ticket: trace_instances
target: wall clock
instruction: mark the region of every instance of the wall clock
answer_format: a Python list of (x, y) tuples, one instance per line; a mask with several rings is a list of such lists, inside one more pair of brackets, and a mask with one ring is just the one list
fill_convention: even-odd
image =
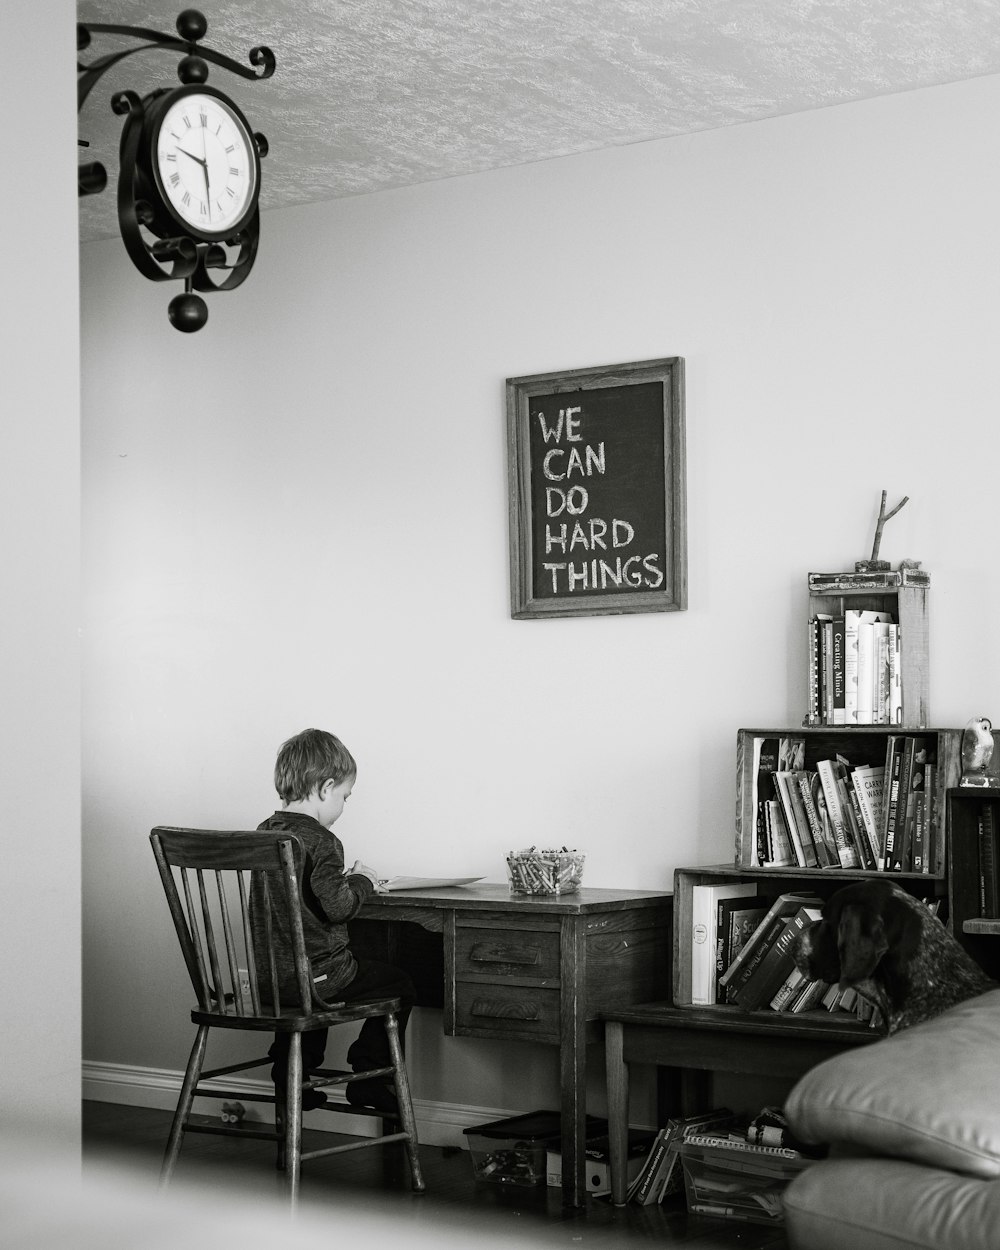
[[(249, 59), (259, 73), (197, 44), (208, 28), (203, 15), (187, 9), (177, 19), (178, 38), (138, 28), (93, 24), (78, 27), (78, 47), (88, 47), (91, 32), (126, 34), (152, 42), (78, 66), (78, 109), (104, 70), (130, 53), (152, 47), (184, 51), (177, 71), (181, 87), (157, 88), (141, 98), (135, 91), (121, 91), (112, 98), (112, 110), (123, 117), (117, 199), (119, 225), (126, 250), (139, 271), (153, 281), (183, 280), (184, 292), (171, 300), (167, 310), (172, 325), (184, 332), (198, 331), (207, 321), (207, 305), (198, 293), (234, 289), (250, 275), (259, 242), (260, 161), (269, 151), (265, 136), (253, 130), (239, 107), (225, 93), (207, 84), (208, 60), (248, 79), (270, 78), (275, 66), (273, 54), (265, 47), (252, 48)], [(107, 179), (102, 166), (93, 164), (80, 166), (80, 195), (102, 191)]]

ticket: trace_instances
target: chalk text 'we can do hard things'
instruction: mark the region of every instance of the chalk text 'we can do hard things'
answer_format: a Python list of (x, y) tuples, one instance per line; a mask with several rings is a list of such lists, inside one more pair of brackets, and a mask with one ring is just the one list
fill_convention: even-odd
[(624, 589), (658, 589), (664, 582), (659, 553), (629, 551), (635, 542), (635, 529), (628, 520), (617, 517), (606, 518), (588, 515), (591, 494), (584, 482), (597, 476), (604, 477), (607, 471), (605, 442), (587, 443), (582, 430), (581, 406), (561, 408), (554, 422), (541, 411), (535, 413), (546, 450), (540, 466), (545, 485), (545, 557), (557, 553), (569, 558), (543, 561), (541, 568), (551, 581), (551, 594)]

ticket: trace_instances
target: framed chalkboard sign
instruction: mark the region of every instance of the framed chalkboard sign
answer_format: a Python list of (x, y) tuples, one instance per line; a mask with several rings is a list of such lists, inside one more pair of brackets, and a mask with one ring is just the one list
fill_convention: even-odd
[(512, 618), (519, 619), (684, 610), (687, 603), (684, 388), (684, 359), (670, 358), (506, 379)]

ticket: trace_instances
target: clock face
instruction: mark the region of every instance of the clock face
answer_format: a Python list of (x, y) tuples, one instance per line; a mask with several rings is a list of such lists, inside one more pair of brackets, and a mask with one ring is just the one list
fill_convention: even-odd
[(254, 207), (258, 190), (258, 160), (254, 141), (239, 113), (221, 97), (201, 89), (177, 94), (167, 105), (153, 139), (152, 162), (163, 199), (182, 223), (200, 237), (221, 238), (241, 224)]

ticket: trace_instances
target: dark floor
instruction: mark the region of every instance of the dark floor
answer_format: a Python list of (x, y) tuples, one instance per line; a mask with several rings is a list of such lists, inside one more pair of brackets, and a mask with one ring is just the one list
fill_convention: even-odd
[[(518, 1246), (580, 1246), (594, 1250), (615, 1250), (643, 1242), (691, 1245), (703, 1250), (743, 1247), (747, 1250), (788, 1250), (781, 1229), (687, 1215), (682, 1197), (660, 1206), (613, 1208), (606, 1199), (589, 1198), (584, 1209), (563, 1208), (559, 1191), (545, 1187), (523, 1189), (475, 1182), (467, 1151), (422, 1146), (421, 1157), (427, 1188), (423, 1195), (413, 1195), (400, 1147), (367, 1150), (308, 1162), (303, 1166), (302, 1209), (311, 1216), (352, 1207), (371, 1215), (376, 1200), (379, 1212), (405, 1220), (407, 1227), (426, 1233), (438, 1227), (459, 1244), (488, 1243), (496, 1238)], [(165, 1111), (85, 1101), (83, 1115), (84, 1168), (96, 1175), (106, 1164), (125, 1169), (138, 1188), (155, 1183), (171, 1116)], [(200, 1135), (187, 1138), (176, 1173), (176, 1182), (208, 1187), (217, 1205), (251, 1192), (256, 1200), (271, 1193), (282, 1201), (281, 1175), (275, 1171), (273, 1143)], [(305, 1130), (305, 1149), (334, 1143), (333, 1134)]]

